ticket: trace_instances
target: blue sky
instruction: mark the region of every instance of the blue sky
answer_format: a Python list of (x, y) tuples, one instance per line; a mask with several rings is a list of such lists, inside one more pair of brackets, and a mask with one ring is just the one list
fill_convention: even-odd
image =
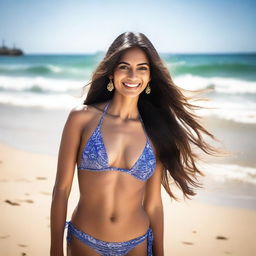
[(155, 0), (139, 1), (132, 0), (126, 1), (104, 0), (12, 0), (0, 0), (0, 40), (4, 39), (7, 46), (13, 46), (14, 43), (28, 53), (92, 53), (96, 51), (106, 51), (111, 42), (120, 34), (126, 31), (142, 32), (150, 39), (159, 52), (181, 53), (230, 52), (256, 52), (256, 19), (253, 17), (256, 9), (256, 1), (248, 0), (209, 0)]

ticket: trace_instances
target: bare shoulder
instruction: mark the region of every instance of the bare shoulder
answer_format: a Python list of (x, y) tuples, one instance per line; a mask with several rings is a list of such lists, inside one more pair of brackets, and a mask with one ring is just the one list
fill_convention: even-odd
[(94, 118), (98, 118), (102, 113), (106, 102), (102, 102), (100, 103), (89, 105), (79, 105), (75, 107), (72, 109), (71, 110), (68, 117), (68, 121), (74, 123), (84, 125), (89, 122), (93, 120)]

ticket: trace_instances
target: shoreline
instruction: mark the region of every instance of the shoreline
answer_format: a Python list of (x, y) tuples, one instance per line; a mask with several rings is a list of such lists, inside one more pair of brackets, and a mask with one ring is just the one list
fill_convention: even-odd
[[(1, 187), (0, 200), (2, 217), (0, 220), (1, 229), (0, 234), (0, 250), (4, 256), (20, 255), (24, 253), (31, 255), (43, 256), (49, 254), (50, 233), (50, 214), (51, 192), (55, 180), (57, 157), (44, 154), (28, 152), (16, 149), (12, 147), (0, 144), (0, 149), (1, 155), (0, 160), (1, 174), (0, 179)], [(212, 256), (229, 254), (234, 255), (252, 256), (256, 249), (254, 238), (256, 234), (256, 211), (253, 210), (214, 205), (200, 202), (195, 199), (177, 202), (170, 199), (162, 187), (162, 191), (164, 210), (164, 229), (165, 255), (194, 256), (207, 255)], [(69, 198), (67, 216), (68, 221), (77, 203), (79, 193), (77, 179), (77, 175), (75, 175), (71, 193)]]

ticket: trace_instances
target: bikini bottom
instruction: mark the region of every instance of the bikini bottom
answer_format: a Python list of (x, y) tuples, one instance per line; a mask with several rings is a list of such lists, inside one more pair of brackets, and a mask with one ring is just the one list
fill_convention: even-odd
[(149, 256), (153, 256), (152, 248), (153, 244), (153, 232), (150, 226), (147, 231), (144, 235), (143, 235), (133, 239), (127, 241), (121, 242), (109, 242), (97, 239), (81, 231), (75, 227), (71, 221), (68, 221), (65, 226), (68, 228), (67, 235), (67, 237), (66, 237), (68, 245), (70, 244), (71, 240), (71, 235), (73, 235), (82, 242), (95, 250), (99, 255), (104, 256), (122, 256), (127, 254), (128, 252), (141, 243), (147, 238), (147, 255)]

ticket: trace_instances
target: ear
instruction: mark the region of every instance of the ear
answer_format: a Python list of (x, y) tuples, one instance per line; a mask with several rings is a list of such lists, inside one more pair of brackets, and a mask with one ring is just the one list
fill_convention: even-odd
[(113, 75), (109, 75), (108, 77), (110, 80), (113, 79)]

